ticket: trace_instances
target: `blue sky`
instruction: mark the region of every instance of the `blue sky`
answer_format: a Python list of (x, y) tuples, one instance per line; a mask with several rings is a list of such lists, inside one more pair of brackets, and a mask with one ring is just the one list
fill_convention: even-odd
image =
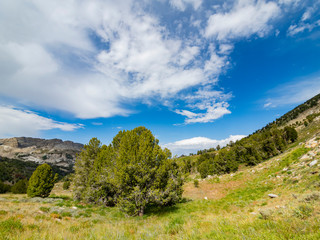
[(40, 1), (0, 1), (0, 138), (22, 136), (63, 139), (86, 143), (93, 137), (97, 137), (104, 143), (108, 144), (119, 130), (133, 129), (138, 126), (145, 126), (153, 131), (162, 146), (167, 147), (175, 154), (184, 154), (234, 141), (251, 133), (320, 92), (320, 1), (286, 0), (247, 0), (225, 1), (177, 0), (132, 1), (128, 0), (112, 1), (103, 0), (79, 1)]

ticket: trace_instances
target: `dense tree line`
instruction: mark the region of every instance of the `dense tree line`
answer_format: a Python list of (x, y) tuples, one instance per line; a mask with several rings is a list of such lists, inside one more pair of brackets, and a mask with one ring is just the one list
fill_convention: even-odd
[(91, 139), (77, 158), (75, 166), (75, 172), (73, 182), (75, 199), (91, 203), (101, 204), (109, 206), (117, 206), (130, 215), (143, 215), (145, 208), (151, 205), (157, 205), (161, 206), (170, 205), (180, 201), (182, 193), (182, 185), (183, 183), (179, 167), (171, 157), (171, 152), (167, 149), (162, 149), (158, 144), (158, 140), (152, 135), (151, 131), (143, 127), (139, 127), (129, 131), (120, 131), (114, 138), (112, 142), (109, 146), (104, 145), (96, 138)]
[(238, 169), (239, 164), (244, 164), (252, 166), (257, 164), (281, 153), (286, 149), (287, 145), (297, 140), (298, 135), (295, 129), (291, 127), (286, 127), (283, 129), (279, 129), (274, 127), (272, 128), (261, 131), (240, 140), (235, 143), (229, 144), (228, 146), (217, 151), (210, 152), (208, 151), (200, 155), (196, 163), (196, 167), (202, 178), (215, 174), (221, 174), (233, 172)]
[[(39, 165), (39, 164), (34, 162), (28, 161), (24, 161), (16, 159), (11, 159), (4, 157), (0, 157), (0, 181), (5, 182), (9, 182), (12, 184), (14, 184), (20, 180), (27, 179), (29, 179), (33, 173)], [(60, 179), (73, 171), (72, 167), (68, 168), (64, 168), (52, 165), (52, 168), (55, 173), (58, 173)]]

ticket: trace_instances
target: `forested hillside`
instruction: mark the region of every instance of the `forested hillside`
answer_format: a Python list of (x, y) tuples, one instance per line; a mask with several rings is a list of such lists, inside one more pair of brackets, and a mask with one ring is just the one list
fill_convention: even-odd
[[(35, 170), (40, 164), (33, 162), (29, 161), (25, 161), (14, 159), (9, 159), (4, 157), (0, 157), (0, 182), (8, 182), (12, 184), (14, 184), (15, 183), (21, 179), (29, 179)], [(59, 167), (52, 165), (53, 171), (59, 175), (59, 178), (61, 178), (72, 171), (72, 167), (66, 172), (67, 171), (62, 171)]]
[[(225, 147), (220, 150), (220, 147), (201, 150), (198, 151), (198, 157), (183, 157), (179, 159), (181, 165), (181, 169), (185, 172), (197, 171), (203, 179), (209, 175), (229, 173), (237, 170), (240, 164), (244, 164), (248, 166), (253, 166), (281, 153), (287, 149), (288, 145), (296, 141), (298, 137), (298, 130), (307, 126), (315, 119), (320, 116), (319, 106), (320, 94), (319, 94), (295, 108), (261, 129), (258, 130), (252, 134), (236, 142), (231, 142)], [(304, 116), (299, 118), (299, 121), (294, 121), (300, 116)]]

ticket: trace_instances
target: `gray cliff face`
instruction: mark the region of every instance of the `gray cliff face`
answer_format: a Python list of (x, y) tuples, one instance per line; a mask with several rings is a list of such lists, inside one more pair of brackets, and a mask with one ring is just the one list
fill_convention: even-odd
[(69, 168), (73, 166), (76, 158), (76, 155), (81, 152), (83, 145), (79, 143), (75, 143), (71, 141), (63, 141), (59, 139), (51, 139), (49, 140), (37, 138), (23, 137), (15, 137), (17, 138), (0, 139), (0, 156), (3, 157), (12, 158), (27, 161), (31, 161), (36, 162), (40, 164), (45, 163), (49, 163), (61, 167), (65, 168)]

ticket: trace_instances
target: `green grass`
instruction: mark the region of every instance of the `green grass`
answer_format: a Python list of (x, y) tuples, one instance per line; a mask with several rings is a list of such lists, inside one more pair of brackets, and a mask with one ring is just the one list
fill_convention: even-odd
[[(285, 153), (259, 165), (253, 169), (247, 168), (232, 175), (221, 176), (217, 182), (216, 177), (206, 182), (213, 187), (231, 183), (242, 183), (233, 188), (221, 189), (226, 193), (216, 200), (208, 200), (200, 199), (191, 201), (187, 200), (176, 205), (163, 208), (150, 206), (143, 217), (128, 217), (117, 208), (89, 205), (74, 201), (69, 197), (53, 196), (62, 200), (61, 202), (37, 203), (23, 201), (21, 197), (14, 197), (10, 195), (5, 195), (6, 202), (1, 202), (0, 219), (0, 239), (132, 239), (242, 239), (302, 239), (320, 239), (320, 174), (310, 174), (310, 168), (298, 167), (300, 157), (309, 150), (301, 146), (296, 146)], [(280, 198), (272, 199), (268, 198), (268, 193), (276, 193)], [(205, 191), (200, 183), (198, 188), (191, 182), (190, 185), (199, 191)], [(284, 170), (284, 168), (290, 168), (290, 174)], [(294, 180), (300, 174), (302, 179)]]

